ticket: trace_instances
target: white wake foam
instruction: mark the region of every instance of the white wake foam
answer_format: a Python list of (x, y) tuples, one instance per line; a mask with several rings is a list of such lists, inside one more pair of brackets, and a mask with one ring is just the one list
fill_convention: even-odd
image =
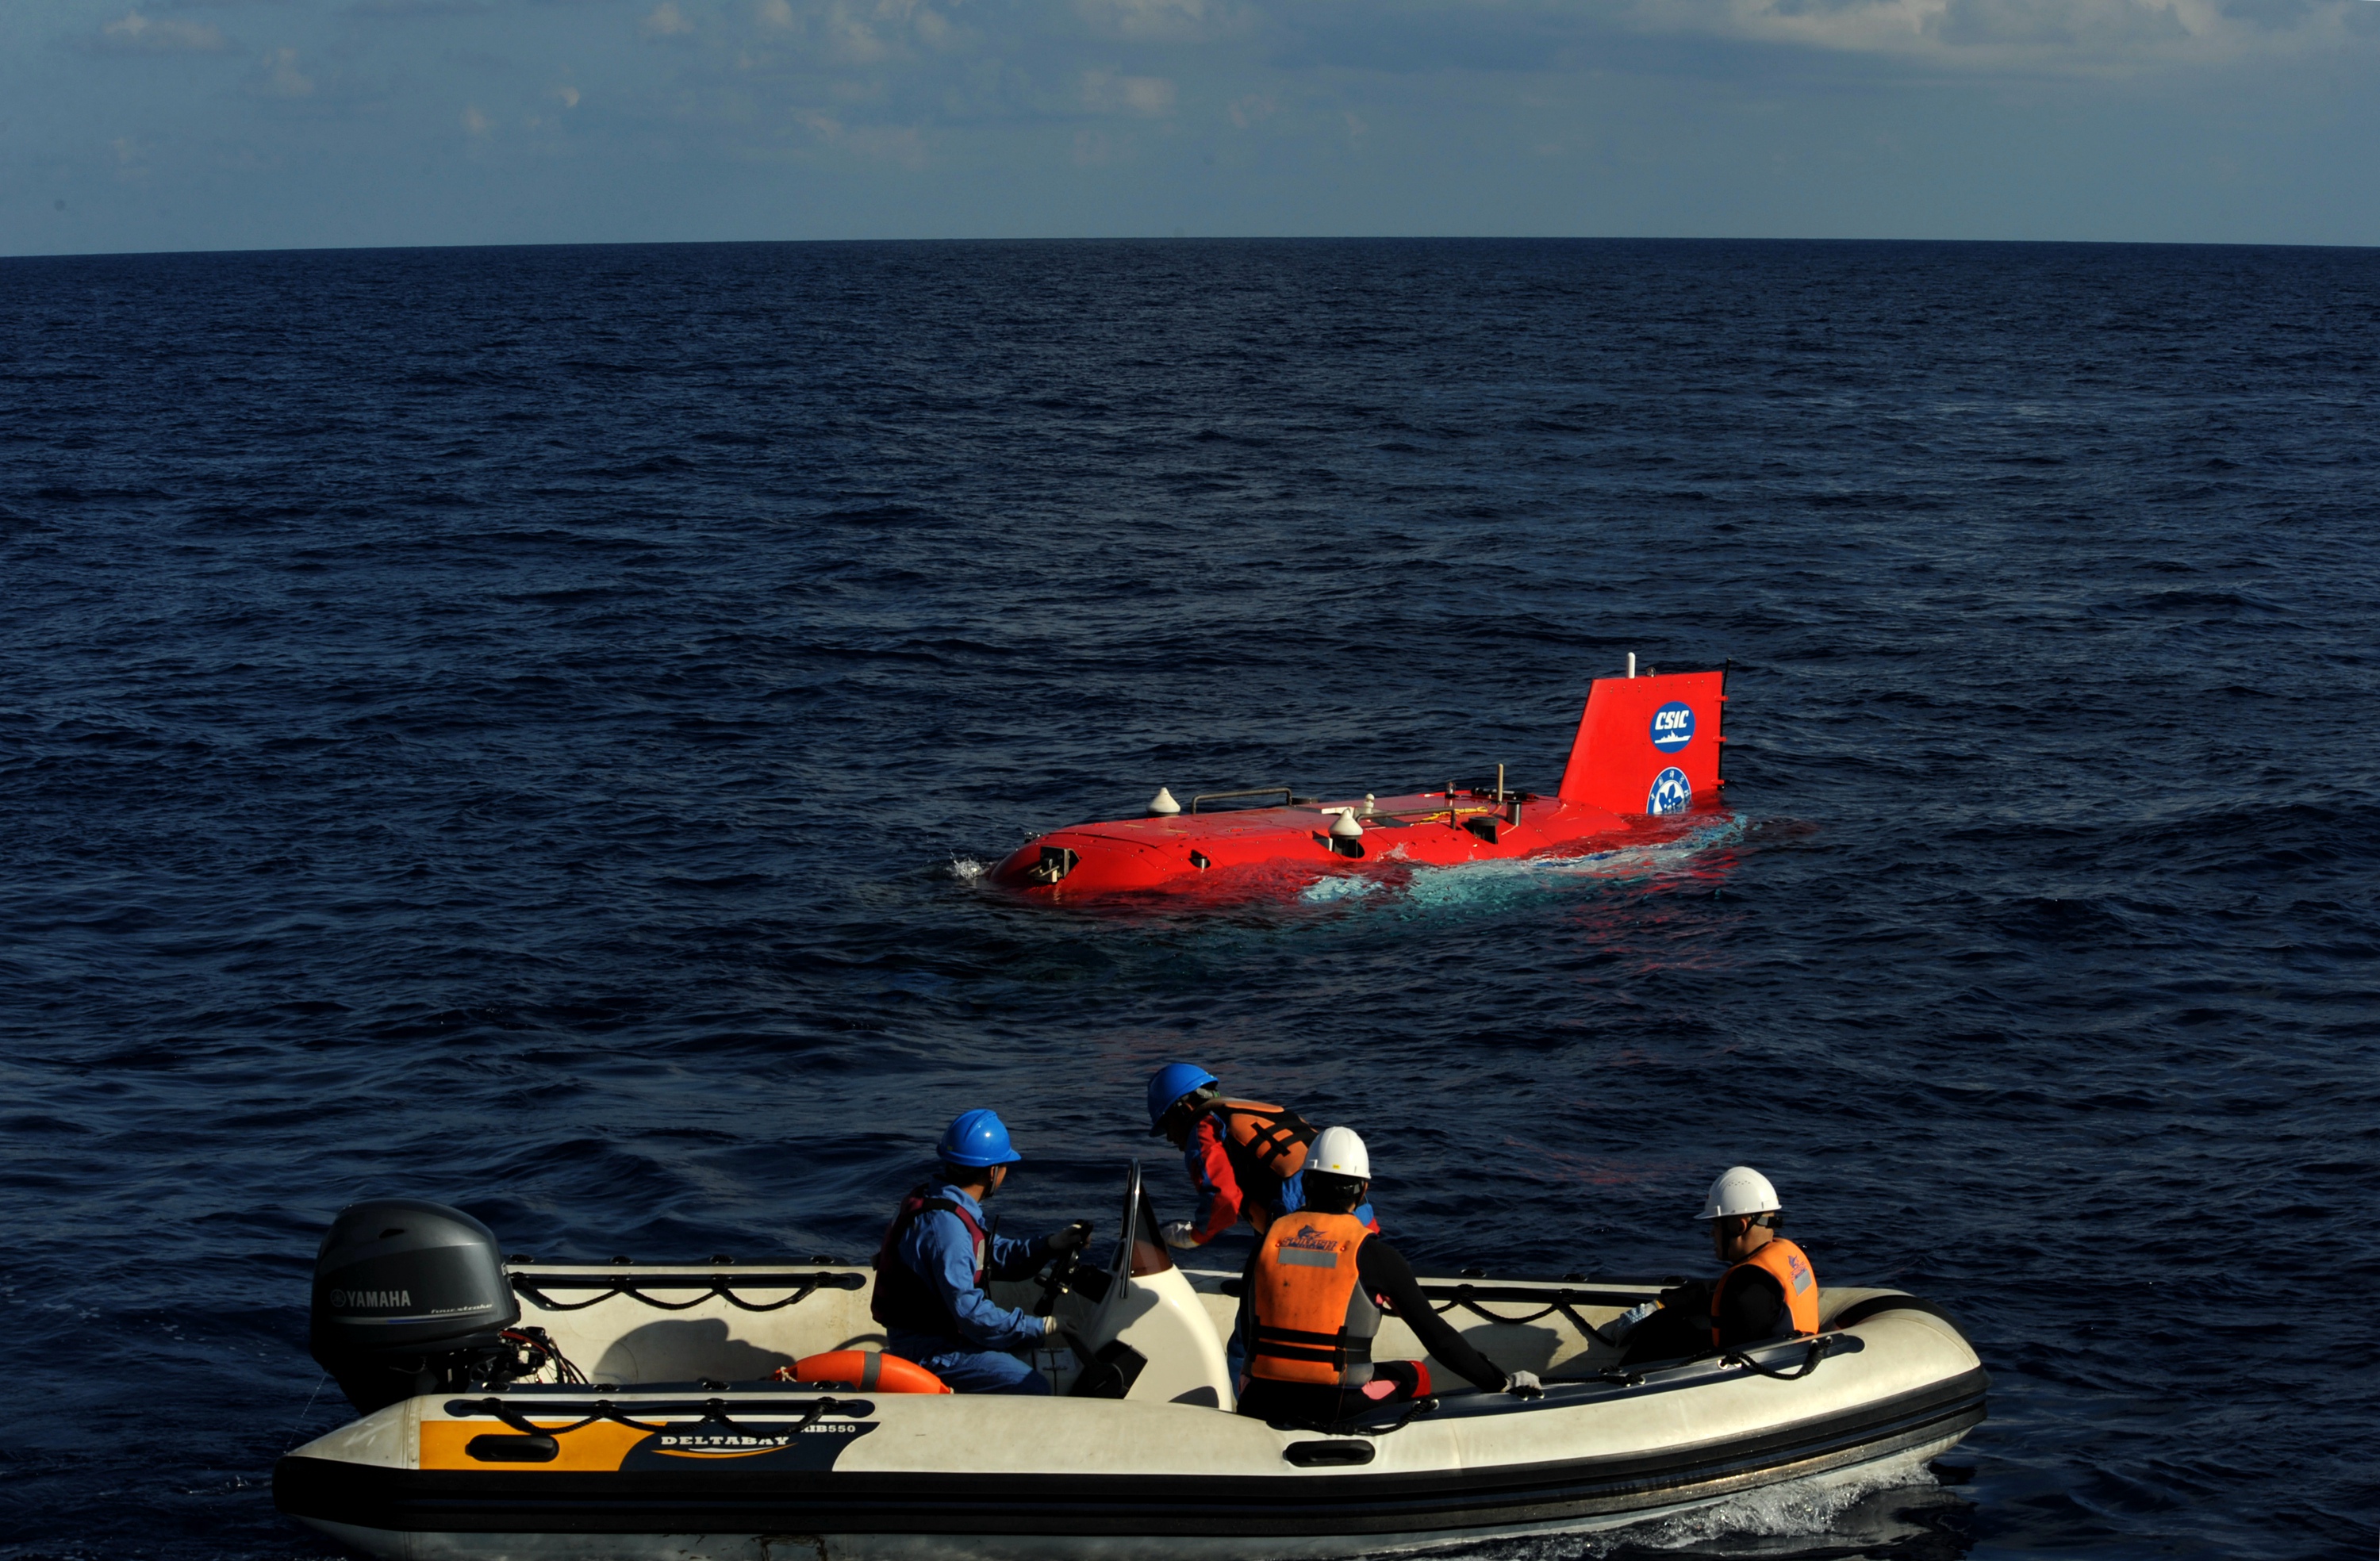
[(1302, 902), (1312, 904), (1327, 903), (1363, 898), (1372, 894), (1382, 887), (1378, 880), (1369, 877), (1351, 875), (1333, 875), (1316, 879), (1301, 889), (1299, 897)]
[(1871, 1495), (1889, 1489), (1937, 1485), (1921, 1455), (1909, 1454), (1847, 1470), (1765, 1486), (1626, 1531), (1628, 1542), (1652, 1549), (1679, 1549), (1707, 1544), (1723, 1537), (1803, 1537), (1826, 1535), (1841, 1514)]
[[(1745, 1561), (1807, 1554), (1815, 1541), (1822, 1554), (1838, 1555), (1845, 1539), (1862, 1546), (1899, 1536), (1867, 1532), (1877, 1525), (1851, 1510), (1880, 1493), (1896, 1489), (1939, 1490), (1922, 1453), (1911, 1453), (1856, 1467), (1761, 1487), (1677, 1513), (1617, 1529), (1587, 1533), (1548, 1534), (1430, 1550), (1423, 1554), (1477, 1561), (1594, 1561), (1623, 1552), (1692, 1551), (1707, 1557), (1734, 1557)], [(1840, 1531), (1848, 1514), (1852, 1534)]]
[(1441, 866), (1415, 866), (1402, 899), (1418, 909), (1453, 908), (1506, 902), (1521, 894), (1554, 890), (1578, 884), (1613, 885), (1633, 883), (1688, 870), (1699, 853), (1742, 840), (1743, 822), (1730, 817), (1658, 844), (1625, 847), (1582, 855), (1475, 862)]

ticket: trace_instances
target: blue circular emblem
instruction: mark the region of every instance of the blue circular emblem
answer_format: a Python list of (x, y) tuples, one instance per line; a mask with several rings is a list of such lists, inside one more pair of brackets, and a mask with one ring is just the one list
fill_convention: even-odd
[(1693, 797), (1692, 787), (1684, 772), (1677, 768), (1665, 768), (1655, 779), (1648, 798), (1646, 811), (1648, 815), (1682, 813), (1689, 809)]
[(1691, 706), (1674, 701), (1663, 706), (1654, 713), (1649, 729), (1652, 744), (1664, 753), (1672, 753), (1682, 750), (1691, 743), (1694, 730), (1694, 715)]

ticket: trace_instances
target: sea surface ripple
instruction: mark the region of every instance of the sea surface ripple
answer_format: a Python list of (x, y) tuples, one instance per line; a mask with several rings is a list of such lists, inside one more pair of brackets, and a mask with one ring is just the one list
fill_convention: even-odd
[[(303, 1351), (306, 1277), (324, 1221), (358, 1195), (416, 1193), (468, 1205), (519, 1249), (576, 1257), (864, 1253), (944, 1119), (995, 1104), (1029, 1156), (1005, 1205), (1013, 1229), (1111, 1208), (1151, 1066), (1178, 1056), (1370, 1136), (1388, 1229), (1428, 1267), (1701, 1273), (1700, 1190), (1738, 1159), (1773, 1174), (1823, 1277), (1912, 1289), (1961, 1317), (1994, 1373), (1993, 1415), (1944, 1470), (1843, 1512), (1791, 1503), (1642, 1538), (1670, 1552), (2284, 1558), (2370, 1555), (2380, 1516), (2380, 1348), (2361, 1306), (2380, 1279), (2380, 252), (2111, 247), (1601, 242), (1180, 242), (431, 250), (0, 260), (0, 1557), (291, 1558), (321, 1551), (270, 1507), (272, 1459), (346, 1415)], [(1410, 790), (1500, 764), (1550, 790), (1587, 684), (1633, 653), (1675, 671), (1731, 661), (1731, 827), (1695, 848), (1611, 865), (1421, 876), (1393, 889), (1201, 913), (1021, 904), (976, 872), (1042, 828), (1134, 812), (1148, 795), (1285, 781), (1330, 794)]]

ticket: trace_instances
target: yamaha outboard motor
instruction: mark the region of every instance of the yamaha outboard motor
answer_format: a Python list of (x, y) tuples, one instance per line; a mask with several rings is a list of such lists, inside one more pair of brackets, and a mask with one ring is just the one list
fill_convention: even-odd
[(335, 1377), (347, 1398), (364, 1414), (417, 1394), (468, 1387), (474, 1374), (510, 1355), (502, 1333), (520, 1321), (520, 1309), (505, 1275), (496, 1237), (486, 1226), (459, 1210), (422, 1200), (389, 1199), (356, 1204), (342, 1210), (323, 1240), (314, 1272), (310, 1325), (310, 1353)]

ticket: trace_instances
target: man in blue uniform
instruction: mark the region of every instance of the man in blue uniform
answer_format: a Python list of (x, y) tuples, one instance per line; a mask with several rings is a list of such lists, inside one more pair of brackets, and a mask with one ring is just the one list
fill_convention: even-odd
[(999, 1305), (984, 1291), (986, 1278), (1026, 1278), (1052, 1256), (1079, 1250), (1087, 1240), (1092, 1228), (1083, 1221), (1032, 1241), (988, 1234), (981, 1204), (1004, 1183), (1009, 1165), (1020, 1159), (1001, 1119), (990, 1109), (975, 1109), (955, 1118), (940, 1141), (940, 1174), (906, 1195), (877, 1253), (872, 1314), (887, 1330), (889, 1352), (922, 1365), (958, 1393), (1049, 1395), (1050, 1383), (1016, 1352), (1038, 1346), (1055, 1331), (1056, 1321)]

